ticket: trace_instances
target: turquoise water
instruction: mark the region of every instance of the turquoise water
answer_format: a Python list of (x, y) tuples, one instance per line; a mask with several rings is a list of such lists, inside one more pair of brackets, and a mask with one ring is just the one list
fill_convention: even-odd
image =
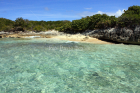
[(10, 39), (0, 39), (0, 93), (140, 93), (140, 46), (136, 45), (111, 44), (93, 44), (73, 42), (68, 41), (64, 41), (53, 39)]

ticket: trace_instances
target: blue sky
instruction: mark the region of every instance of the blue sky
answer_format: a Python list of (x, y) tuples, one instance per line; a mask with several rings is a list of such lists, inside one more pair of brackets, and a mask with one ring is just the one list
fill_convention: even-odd
[(41, 1), (37, 0), (0, 0), (0, 17), (6, 18), (9, 19), (14, 20), (19, 17), (21, 17), (25, 19), (42, 21), (40, 20), (49, 21), (66, 20), (70, 20), (70, 21), (74, 20), (79, 19), (86, 16), (92, 16), (92, 15), (100, 13), (100, 14), (105, 13), (109, 15), (115, 15), (116, 17), (120, 16), (123, 12), (123, 10), (127, 10), (129, 6), (138, 5), (140, 6), (140, 0), (39, 0)]

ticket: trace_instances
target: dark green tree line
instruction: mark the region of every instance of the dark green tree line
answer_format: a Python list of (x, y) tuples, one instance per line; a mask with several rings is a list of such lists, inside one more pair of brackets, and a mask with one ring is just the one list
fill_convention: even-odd
[(58, 27), (62, 26), (67, 23), (71, 22), (67, 20), (57, 21), (42, 21), (44, 20), (40, 21), (34, 21), (26, 19), (24, 19), (21, 17), (19, 18), (18, 18), (14, 21), (8, 19), (2, 18), (0, 18), (0, 31), (34, 31), (32, 30), (37, 31), (45, 31), (57, 28)]
[(109, 16), (105, 14), (100, 15), (102, 14), (97, 14), (95, 15), (88, 17), (90, 16), (88, 16), (79, 20), (74, 20), (70, 23), (68, 23), (62, 26), (57, 28), (57, 30), (61, 31), (65, 31), (63, 32), (70, 30), (74, 32), (74, 33), (77, 32), (82, 32), (88, 29), (93, 29), (91, 30), (96, 29), (102, 29), (110, 27), (114, 27), (116, 24), (117, 18), (114, 16)]

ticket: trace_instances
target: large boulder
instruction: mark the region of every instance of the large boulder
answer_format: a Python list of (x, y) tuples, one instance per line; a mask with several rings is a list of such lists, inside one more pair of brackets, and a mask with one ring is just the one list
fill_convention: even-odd
[(106, 39), (115, 41), (120, 42), (129, 43), (140, 44), (140, 26), (136, 26), (135, 29), (132, 29), (127, 27), (121, 28), (116, 28), (118, 27), (114, 28), (104, 29), (95, 30), (84, 33), (85, 34), (90, 36), (93, 37), (101, 39)]

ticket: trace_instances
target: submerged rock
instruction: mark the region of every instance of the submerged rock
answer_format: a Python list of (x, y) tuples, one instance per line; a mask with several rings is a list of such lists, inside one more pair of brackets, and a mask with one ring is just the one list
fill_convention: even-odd
[(99, 76), (97, 72), (96, 72), (91, 75), (95, 76)]

